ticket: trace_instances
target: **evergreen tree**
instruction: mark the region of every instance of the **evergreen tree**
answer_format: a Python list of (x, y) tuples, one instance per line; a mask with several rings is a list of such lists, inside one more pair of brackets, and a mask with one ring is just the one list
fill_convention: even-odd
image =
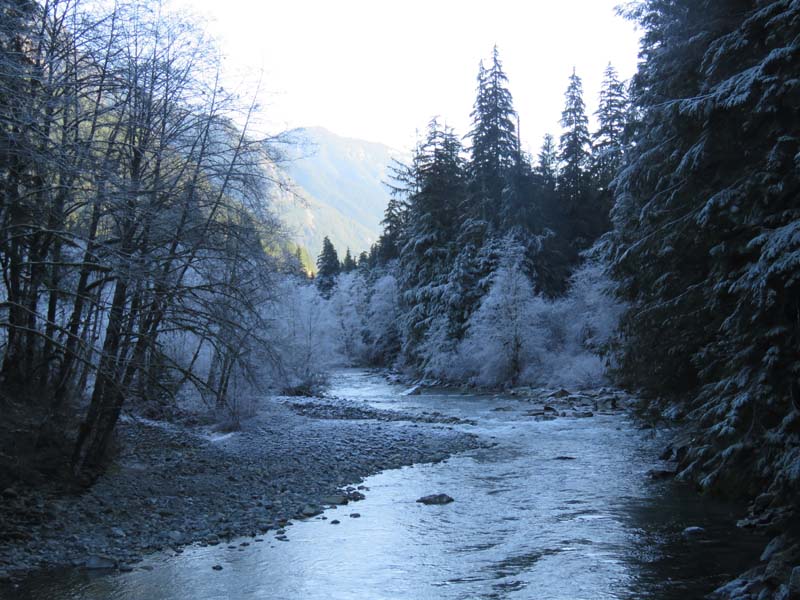
[(344, 258), (342, 261), (340, 268), (341, 272), (348, 273), (356, 269), (357, 265), (351, 254), (349, 247), (348, 247)]
[(565, 105), (560, 122), (563, 129), (559, 146), (559, 160), (561, 164), (560, 176), (558, 181), (562, 199), (566, 203), (569, 214), (573, 216), (584, 207), (587, 194), (587, 176), (591, 158), (591, 145), (585, 106), (583, 99), (582, 82), (573, 69), (565, 96)]
[(597, 118), (599, 127), (593, 136), (593, 174), (601, 191), (608, 191), (610, 183), (622, 166), (625, 153), (625, 137), (627, 122), (630, 112), (628, 92), (625, 83), (619, 80), (616, 69), (609, 63), (604, 73), (604, 78), (599, 100), (599, 107), (595, 114)]
[[(646, 0), (629, 13), (643, 26), (641, 62), (634, 86), (640, 118), (627, 166), (618, 179), (614, 212), (613, 269), (622, 295), (631, 305), (623, 321), (617, 373), (627, 383), (673, 399), (674, 413), (687, 415), (696, 428), (693, 442), (679, 458), (683, 477), (696, 480), (704, 488), (750, 496), (767, 491), (769, 500), (754, 508), (773, 512), (758, 518), (785, 532), (797, 526), (779, 506), (795, 507), (798, 493), (800, 366), (800, 200), (800, 114), (797, 110), (800, 8), (797, 3), (775, 0), (731, 2), (716, 0)], [(788, 578), (788, 571), (773, 573)]]
[(543, 185), (548, 189), (555, 189), (559, 173), (558, 168), (559, 157), (553, 136), (550, 134), (545, 134), (541, 148), (538, 157), (538, 163), (535, 172), (541, 176)]
[(558, 181), (559, 200), (562, 208), (564, 219), (563, 227), (560, 232), (568, 241), (574, 253), (587, 248), (605, 228), (605, 220), (603, 210), (594, 200), (590, 173), (591, 161), (591, 144), (587, 118), (582, 93), (582, 82), (573, 69), (565, 96), (565, 107), (562, 113), (561, 123), (563, 130), (560, 140), (559, 151), (560, 171)]
[(323, 240), (323, 248), (317, 260), (317, 269), (316, 284), (322, 296), (326, 298), (330, 297), (330, 295), (336, 283), (336, 279), (340, 272), (340, 264), (336, 250), (329, 238), (326, 235)]
[(477, 95), (472, 114), (472, 129), (467, 136), (470, 140), (470, 193), (466, 212), (468, 216), (498, 225), (503, 191), (508, 182), (507, 177), (519, 160), (519, 145), (515, 123), (516, 116), (511, 94), (507, 88), (508, 80), (502, 68), (497, 47), (493, 49), (491, 66), (486, 70), (481, 62), (479, 69)]
[(406, 188), (406, 211), (399, 265), (405, 305), (409, 307), (405, 320), (406, 342), (404, 350), (409, 360), (413, 360), (414, 347), (421, 342), (433, 314), (445, 310), (441, 305), (441, 286), (446, 277), (456, 250), (454, 244), (459, 228), (459, 208), (466, 194), (466, 176), (461, 143), (451, 128), (443, 127), (434, 119), (429, 124), (426, 138), (416, 149)]
[(369, 253), (366, 251), (362, 251), (358, 257), (357, 264), (359, 269), (365, 270), (369, 268)]

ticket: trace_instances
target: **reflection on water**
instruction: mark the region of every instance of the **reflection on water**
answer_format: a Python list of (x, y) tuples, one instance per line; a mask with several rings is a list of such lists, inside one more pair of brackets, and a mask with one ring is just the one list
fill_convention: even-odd
[[(641, 432), (623, 417), (611, 416), (538, 422), (522, 416), (527, 407), (510, 398), (457, 395), (452, 393), (406, 396), (379, 376), (350, 371), (336, 376), (333, 393), (342, 397), (361, 399), (383, 408), (432, 411), (479, 420), (473, 430), (498, 443), (493, 447), (473, 451), (439, 464), (410, 467), (382, 473), (367, 480), (367, 500), (326, 512), (326, 516), (288, 527), (289, 542), (277, 541), (270, 533), (244, 547), (239, 545), (244, 539), (216, 547), (190, 548), (179, 556), (152, 555), (134, 572), (91, 576), (81, 571), (36, 578), (17, 594), (17, 598), (168, 599), (436, 599), (508, 598), (581, 600), (634, 599), (686, 600), (701, 597), (756, 558), (761, 541), (732, 528), (740, 508), (712, 502), (668, 483), (648, 481), (646, 474), (659, 450), (659, 438), (651, 432)], [(422, 495), (445, 492), (457, 500), (445, 506), (425, 506), (415, 501)], [(706, 533), (690, 539), (681, 534), (687, 526), (702, 526)], [(357, 509), (361, 518), (348, 518)]]

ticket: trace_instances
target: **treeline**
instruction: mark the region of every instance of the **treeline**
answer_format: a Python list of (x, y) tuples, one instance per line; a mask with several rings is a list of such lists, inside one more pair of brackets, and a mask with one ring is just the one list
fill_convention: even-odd
[(218, 56), (193, 22), (162, 12), (161, 4), (116, 3), (85, 8), (75, 0), (52, 0), (43, 4), (6, 0), (0, 3), (0, 322), (0, 395), (10, 414), (6, 429), (15, 427), (19, 413), (34, 433), (26, 441), (38, 449), (72, 440), (70, 463), (75, 474), (92, 473), (101, 463), (124, 404), (172, 396), (183, 384), (192, 384), (219, 404), (225, 404), (233, 374), (276, 358), (262, 332), (266, 317), (262, 308), (274, 293), (273, 274), (297, 268), (278, 248), (285, 246), (279, 224), (264, 205), (276, 140), (255, 137), (247, 130), (252, 110), (221, 86)]
[[(359, 258), (358, 267), (381, 274), (388, 272), (397, 279), (400, 312), (395, 341), (383, 345), (395, 351), (381, 358), (383, 362), (446, 379), (472, 379), (480, 383), (510, 385), (533, 380), (544, 371), (545, 353), (564, 351), (569, 336), (579, 354), (581, 345), (599, 350), (597, 330), (589, 324), (567, 337), (556, 299), (565, 297), (581, 255), (610, 227), (611, 180), (625, 160), (633, 113), (627, 87), (610, 64), (606, 70), (597, 113), (598, 130), (590, 132), (580, 78), (574, 71), (569, 78), (561, 121), (563, 131), (558, 142), (548, 134), (536, 160), (521, 151), (516, 112), (496, 47), (488, 67), (480, 66), (468, 149), (453, 130), (432, 119), (424, 138), (417, 144), (409, 165), (394, 164), (393, 193), (385, 214), (384, 231), (377, 244)], [(318, 259), (318, 287), (328, 297), (341, 267), (329, 242)], [(479, 368), (467, 365), (483, 352), (476, 352), (481, 337), (493, 359)], [(581, 273), (599, 287), (604, 285), (600, 271), (588, 268)], [(614, 312), (614, 303), (609, 300), (604, 309)]]

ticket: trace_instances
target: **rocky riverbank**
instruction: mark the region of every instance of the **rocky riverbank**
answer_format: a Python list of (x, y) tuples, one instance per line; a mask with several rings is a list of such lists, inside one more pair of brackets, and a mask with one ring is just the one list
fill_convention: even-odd
[(29, 489), (14, 487), (3, 490), (0, 506), (0, 580), (15, 580), (33, 571), (63, 566), (132, 569), (144, 554), (166, 548), (179, 552), (187, 544), (217, 544), (238, 536), (254, 536), (284, 526), (289, 519), (314, 515), (325, 502), (357, 500), (362, 494), (352, 486), (371, 473), (412, 464), (437, 461), (480, 444), (476, 435), (452, 429), (452, 420), (436, 415), (415, 415), (371, 409), (357, 403), (305, 398), (275, 398), (266, 402), (256, 416), (244, 423), (241, 431), (222, 434), (203, 427), (186, 427), (168, 423), (129, 418), (120, 423), (118, 432), (120, 452), (110, 469), (88, 491), (68, 496), (60, 487)]

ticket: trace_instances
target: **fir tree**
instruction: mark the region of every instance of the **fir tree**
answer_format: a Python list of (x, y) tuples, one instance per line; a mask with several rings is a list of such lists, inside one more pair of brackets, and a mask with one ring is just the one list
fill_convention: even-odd
[(541, 176), (543, 185), (548, 189), (554, 190), (559, 175), (558, 166), (559, 157), (553, 136), (550, 134), (545, 134), (541, 148), (538, 157), (538, 163), (536, 169), (536, 173)]
[(507, 88), (508, 80), (502, 68), (497, 47), (493, 49), (491, 66), (486, 70), (481, 62), (479, 69), (477, 95), (472, 114), (472, 129), (467, 136), (470, 140), (470, 194), (466, 212), (469, 216), (497, 224), (502, 202), (502, 193), (507, 184), (507, 177), (519, 159), (519, 146), (515, 124), (516, 118), (511, 94)]
[(565, 107), (562, 113), (561, 123), (563, 130), (560, 140), (559, 151), (560, 171), (558, 181), (558, 191), (564, 219), (560, 232), (568, 241), (573, 252), (577, 252), (588, 247), (599, 234), (606, 229), (607, 214), (593, 197), (590, 171), (591, 163), (591, 144), (587, 118), (582, 93), (582, 82), (573, 69), (565, 96)]
[(342, 261), (340, 268), (341, 272), (348, 273), (356, 269), (357, 265), (351, 254), (349, 247), (348, 247), (344, 258)]
[(459, 209), (466, 194), (466, 176), (461, 143), (450, 127), (441, 127), (435, 118), (430, 122), (425, 140), (417, 147), (406, 181), (406, 210), (400, 257), (401, 284), (405, 302), (409, 309), (405, 319), (406, 341), (405, 351), (408, 359), (413, 360), (412, 355), (415, 347), (422, 339), (433, 314), (445, 310), (441, 305), (441, 285), (446, 278), (455, 252), (455, 241), (460, 224)]
[[(776, 0), (731, 3), (718, 0), (647, 1), (639, 3), (631, 14), (643, 26), (642, 63), (633, 83), (640, 117), (628, 164), (618, 179), (614, 212), (613, 266), (621, 294), (631, 305), (623, 322), (617, 374), (627, 383), (673, 399), (673, 413), (687, 415), (696, 428), (691, 446), (681, 456), (682, 477), (696, 480), (703, 487), (752, 497), (766, 491), (771, 499), (760, 507), (796, 506), (800, 452), (798, 436), (800, 385), (800, 278), (797, 271), (800, 264), (800, 113), (796, 109), (800, 86), (796, 71), (800, 57), (799, 4)], [(791, 527), (784, 511), (779, 529), (786, 531)]]
[(316, 284), (322, 296), (326, 298), (330, 297), (330, 295), (336, 283), (336, 279), (340, 272), (340, 264), (336, 250), (329, 238), (326, 235), (323, 240), (323, 248), (317, 260), (317, 267)]
[(602, 191), (607, 191), (612, 180), (616, 175), (623, 163), (625, 151), (625, 137), (627, 122), (630, 112), (628, 92), (625, 83), (619, 80), (616, 69), (609, 63), (604, 73), (604, 78), (600, 95), (598, 109), (595, 114), (599, 125), (598, 129), (593, 135), (593, 173), (596, 179), (596, 183)]

